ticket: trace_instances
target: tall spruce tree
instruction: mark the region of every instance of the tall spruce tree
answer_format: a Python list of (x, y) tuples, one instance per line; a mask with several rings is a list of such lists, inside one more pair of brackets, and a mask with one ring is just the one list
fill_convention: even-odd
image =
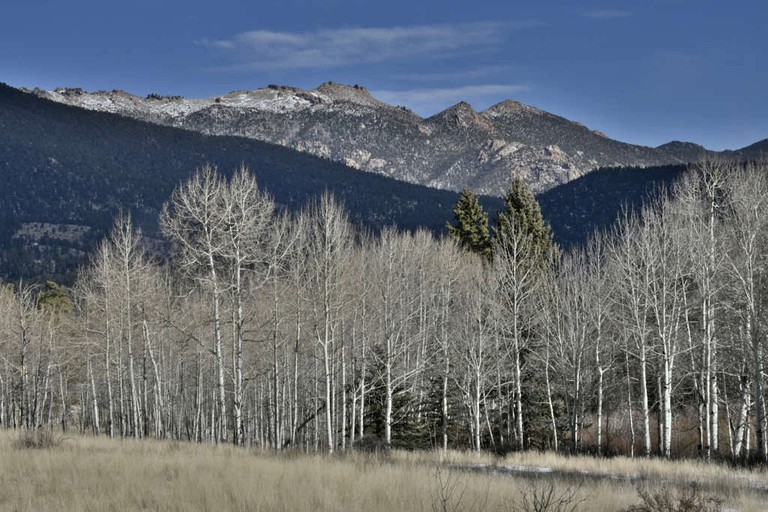
[(510, 355), (511, 382), (514, 387), (514, 429), (513, 437), (518, 449), (527, 449), (533, 426), (545, 422), (546, 413), (539, 404), (544, 403), (540, 387), (531, 383), (532, 374), (528, 368), (529, 356), (537, 341), (537, 296), (546, 290), (546, 278), (556, 250), (548, 227), (544, 221), (538, 202), (524, 183), (516, 178), (504, 199), (505, 207), (497, 216), (494, 231), (494, 269), (497, 281), (498, 326), (501, 339)]
[(451, 237), (457, 241), (460, 246), (467, 250), (480, 255), (487, 259), (492, 257), (492, 247), (489, 230), (489, 221), (488, 216), (480, 204), (478, 199), (470, 190), (465, 188), (462, 192), (459, 199), (453, 209), (456, 224), (447, 223), (447, 227)]
[(558, 250), (553, 240), (549, 225), (544, 221), (540, 206), (534, 195), (522, 180), (516, 177), (504, 198), (505, 209), (499, 212), (494, 230), (496, 241), (502, 248), (517, 236), (522, 236), (528, 246), (530, 255), (532, 259), (543, 265), (556, 255)]

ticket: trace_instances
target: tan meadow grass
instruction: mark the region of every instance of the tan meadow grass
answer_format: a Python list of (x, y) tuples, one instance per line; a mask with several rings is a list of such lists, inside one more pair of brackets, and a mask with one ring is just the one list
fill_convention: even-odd
[[(452, 452), (447, 454), (395, 452), (389, 457), (364, 454), (337, 456), (281, 454), (223, 446), (209, 446), (175, 442), (120, 440), (74, 436), (49, 449), (26, 449), (17, 447), (18, 433), (0, 432), (0, 510), (188, 510), (309, 511), (430, 511), (447, 492), (439, 493), (440, 480), (451, 495), (448, 503), (452, 510), (509, 511), (533, 482), (553, 482), (559, 490), (577, 487), (585, 500), (579, 510), (620, 510), (638, 502), (633, 483), (608, 479), (580, 481), (574, 473), (583, 470), (607, 475), (640, 473), (659, 481), (684, 475), (709, 480), (733, 477), (726, 508), (747, 511), (766, 510), (765, 495), (749, 491), (744, 482), (746, 477), (766, 479), (766, 473), (726, 470), (722, 467), (688, 462), (675, 463), (579, 457), (562, 457), (546, 454), (520, 454), (497, 460), (487, 454)], [(551, 476), (538, 480), (523, 476), (447, 468), (449, 464), (523, 465), (533, 467), (551, 467), (565, 472), (563, 477)]]

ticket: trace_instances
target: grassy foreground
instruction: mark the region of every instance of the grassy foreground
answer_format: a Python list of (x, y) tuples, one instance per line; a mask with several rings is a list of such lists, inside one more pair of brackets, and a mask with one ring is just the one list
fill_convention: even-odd
[[(621, 510), (639, 503), (634, 480), (640, 478), (650, 490), (661, 488), (665, 482), (681, 488), (694, 481), (700, 483), (704, 493), (724, 498), (724, 510), (762, 511), (768, 509), (768, 489), (768, 472), (737, 470), (711, 464), (620, 459), (567, 458), (548, 454), (517, 454), (504, 459), (465, 453), (395, 453), (388, 457), (360, 454), (339, 457), (275, 454), (223, 446), (218, 447), (172, 442), (120, 440), (76, 436), (65, 439), (56, 447), (37, 449), (19, 447), (17, 432), (0, 432), (0, 510), (125, 510), (372, 511), (474, 510), (497, 511), (526, 510), (522, 503), (553, 484), (556, 497), (567, 490), (576, 491), (577, 510)], [(537, 468), (553, 469), (548, 473)]]

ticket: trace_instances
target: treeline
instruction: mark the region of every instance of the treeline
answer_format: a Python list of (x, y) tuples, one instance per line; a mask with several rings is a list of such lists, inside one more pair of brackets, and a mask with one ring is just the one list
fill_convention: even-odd
[(176, 249), (168, 263), (149, 259), (129, 218), (120, 218), (72, 289), (7, 286), (0, 295), (0, 422), (7, 428), (82, 430), (109, 436), (166, 438), (331, 452), (378, 446), (490, 449), (548, 449), (561, 451), (768, 460), (765, 400), (768, 285), (768, 166), (707, 162), (694, 167), (674, 185), (672, 193), (621, 219), (610, 232), (596, 234), (586, 246), (563, 253), (554, 246), (532, 194), (518, 182), (512, 189), (490, 235), (487, 217), (468, 191), (457, 205), (451, 239), (435, 239), (430, 232), (386, 229), (374, 237), (353, 229), (343, 208), (327, 193), (297, 214), (282, 213), (244, 168), (229, 180), (208, 166), (175, 191), (162, 213), (161, 230)]

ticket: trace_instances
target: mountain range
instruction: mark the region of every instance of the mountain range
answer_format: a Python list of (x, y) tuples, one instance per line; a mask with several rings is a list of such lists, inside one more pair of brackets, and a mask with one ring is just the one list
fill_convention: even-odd
[[(118, 211), (128, 211), (150, 241), (157, 239), (158, 214), (174, 188), (205, 163), (215, 164), (227, 175), (243, 164), (250, 168), (261, 186), (270, 192), (280, 208), (295, 211), (327, 189), (345, 205), (353, 222), (373, 231), (392, 224), (408, 231), (422, 227), (438, 232), (444, 229), (459, 194), (425, 187), (353, 169), (337, 162), (271, 144), (240, 137), (212, 136), (140, 121), (126, 117), (64, 105), (0, 84), (0, 278), (11, 280), (44, 276), (68, 283), (76, 266), (86, 263), (88, 254), (109, 229)], [(499, 201), (489, 198), (484, 201), (490, 210), (499, 207)]]
[[(583, 242), (594, 229), (608, 227), (623, 208), (635, 208), (659, 187), (667, 185), (686, 168), (684, 164), (649, 166), (656, 160), (642, 160), (646, 154), (674, 154), (673, 162), (691, 161), (712, 153), (692, 144), (670, 143), (656, 150), (615, 142), (567, 120), (509, 101), (477, 114), (465, 103), (425, 120), (404, 109), (382, 104), (361, 88), (328, 84), (310, 92), (278, 87), (233, 94), (210, 100), (186, 100), (176, 97), (139, 98), (118, 91), (90, 94), (80, 90), (26, 91), (0, 84), (0, 280), (53, 278), (67, 284), (111, 225), (118, 211), (129, 211), (151, 245), (161, 245), (157, 231), (158, 213), (174, 188), (205, 163), (217, 165), (226, 175), (241, 165), (248, 166), (282, 209), (295, 211), (327, 189), (344, 203), (354, 223), (375, 231), (388, 224), (411, 230), (423, 227), (443, 235), (459, 194), (346, 166), (336, 154), (296, 149), (243, 136), (213, 134), (228, 131), (245, 134), (251, 129), (277, 137), (288, 123), (295, 131), (283, 135), (293, 141), (317, 141), (318, 149), (327, 142), (352, 153), (359, 133), (361, 148), (374, 147), (391, 155), (378, 171), (400, 158), (405, 170), (388, 174), (407, 175), (412, 149), (423, 165), (437, 168), (440, 160), (454, 171), (442, 174), (447, 188), (457, 189), (488, 181), (488, 175), (456, 163), (471, 161), (490, 135), (496, 136), (503, 128), (529, 144), (509, 155), (533, 154), (538, 146), (549, 160), (533, 160), (519, 173), (539, 190), (538, 200), (558, 242), (566, 246)], [(622, 154), (634, 167), (603, 168), (577, 176), (574, 168), (542, 170), (554, 161), (555, 145), (563, 155), (575, 154), (585, 162), (608, 162)], [(717, 154), (729, 158), (759, 158), (768, 148), (766, 140), (742, 150)], [(485, 162), (498, 178), (493, 194), (499, 195), (505, 182), (501, 165), (511, 165), (512, 158), (501, 159), (492, 168), (493, 158)], [(502, 206), (500, 199), (491, 195), (480, 197), (491, 218)], [(563, 181), (554, 186), (545, 177)], [(418, 139), (425, 147), (416, 152)], [(375, 140), (378, 132), (386, 141)]]
[(350, 167), (428, 187), (458, 191), (467, 187), (478, 193), (502, 196), (513, 178), (521, 178), (537, 193), (580, 177), (600, 167), (640, 167), (683, 164), (717, 156), (744, 159), (768, 152), (768, 140), (740, 150), (715, 153), (695, 144), (675, 141), (653, 148), (616, 141), (581, 124), (512, 100), (504, 101), (478, 113), (467, 103), (461, 102), (429, 118), (423, 118), (404, 107), (389, 105), (376, 99), (363, 87), (328, 82), (312, 90), (273, 85), (261, 89), (233, 92), (220, 96), (198, 99), (152, 94), (143, 98), (118, 90), (90, 93), (78, 88), (61, 88), (50, 91), (35, 89), (29, 92), (50, 100), (87, 109), (113, 113), (148, 122), (190, 130), (209, 135), (239, 136), (279, 145), (345, 164)]

